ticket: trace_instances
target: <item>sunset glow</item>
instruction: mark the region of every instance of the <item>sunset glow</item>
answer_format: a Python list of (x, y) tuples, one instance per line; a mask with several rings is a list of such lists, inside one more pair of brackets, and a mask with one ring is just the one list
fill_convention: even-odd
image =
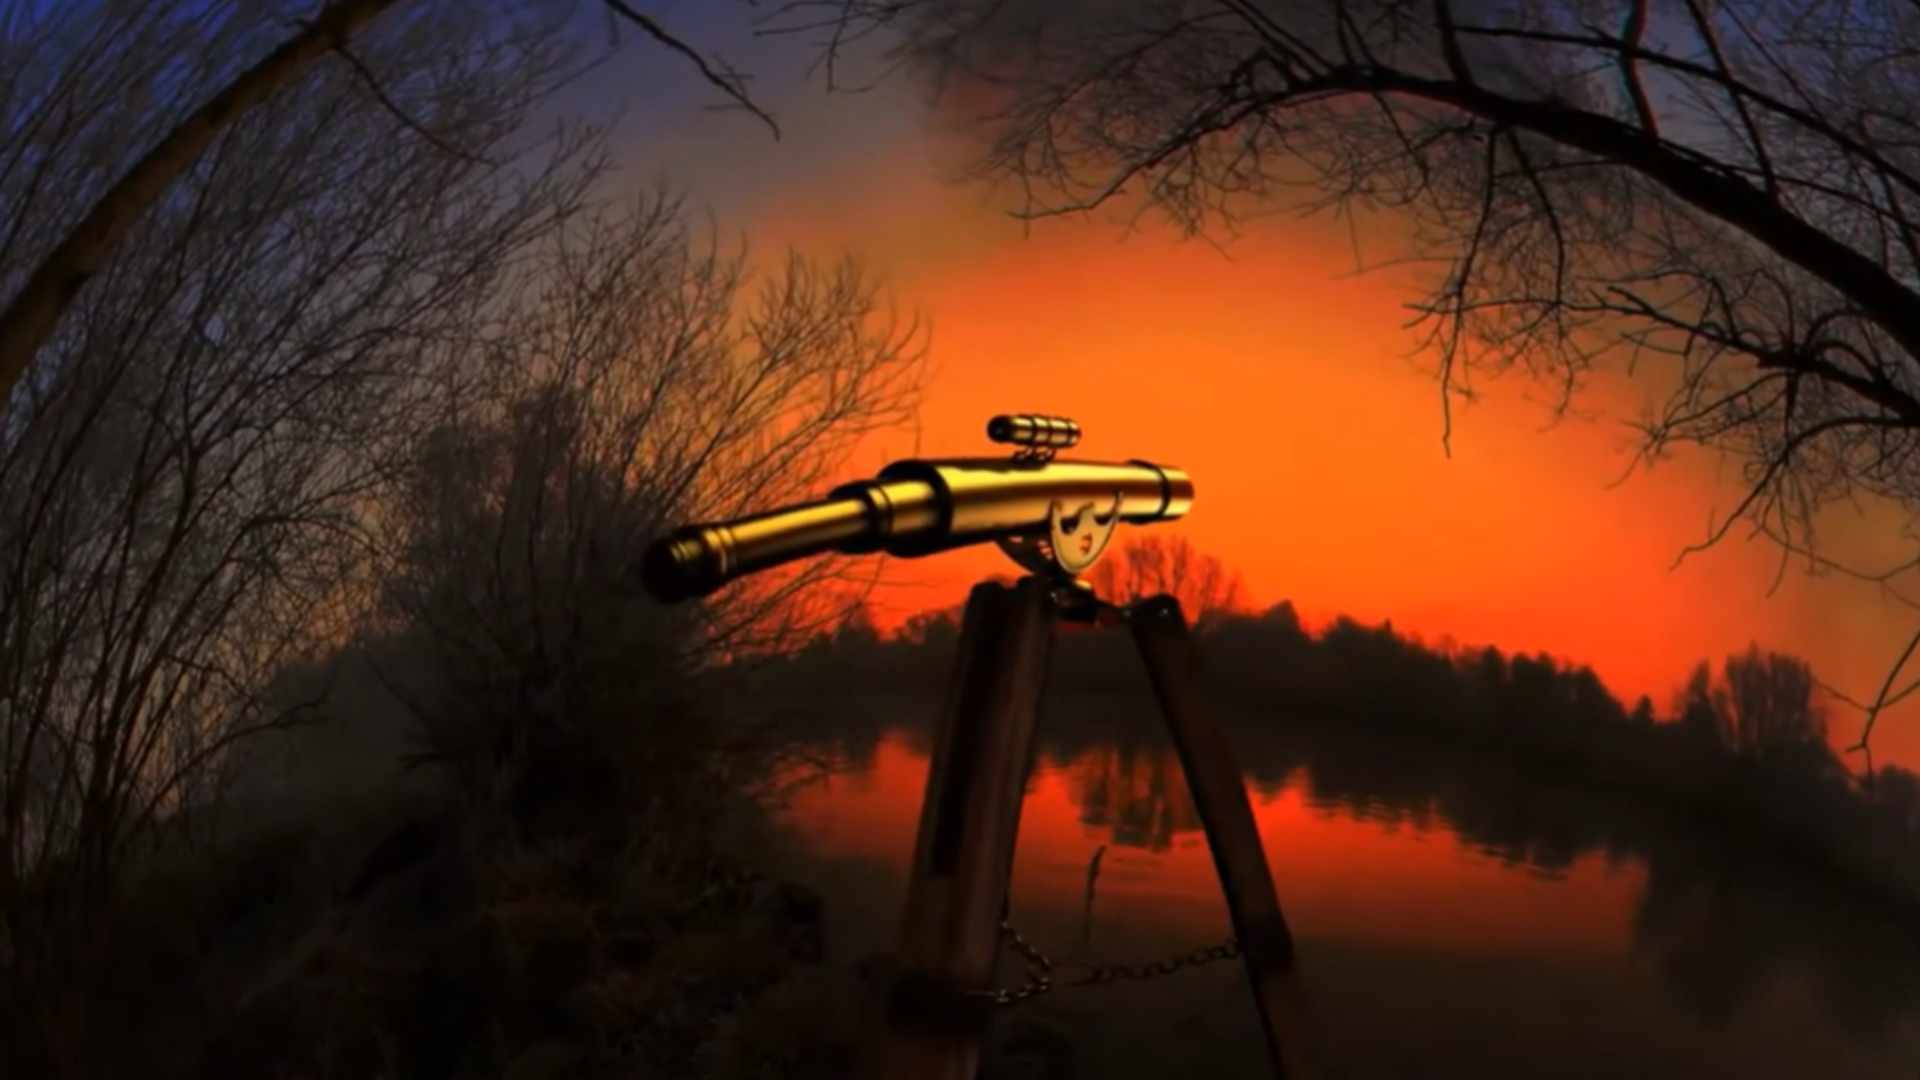
[[(1601, 387), (1580, 403), (1599, 418), (1572, 417), (1555, 426), (1541, 391), (1516, 379), (1494, 383), (1475, 406), (1457, 407), (1449, 458), (1437, 385), (1418, 368), (1404, 305), (1415, 297), (1403, 276), (1355, 276), (1349, 237), (1336, 223), (1277, 222), (1222, 251), (1160, 231), (1123, 236), (1110, 223), (1047, 223), (1030, 236), (968, 194), (895, 169), (888, 196), (860, 202), (832, 181), (788, 191), (762, 209), (755, 231), (810, 250), (859, 252), (884, 274), (899, 301), (931, 316), (933, 367), (919, 428), (877, 438), (854, 467), (866, 471), (900, 456), (983, 453), (985, 418), (1002, 411), (1068, 414), (1083, 424), (1087, 457), (1146, 458), (1189, 469), (1200, 493), (1193, 515), (1175, 528), (1243, 573), (1257, 604), (1291, 600), (1310, 621), (1346, 614), (1435, 638), (1545, 652), (1593, 665), (1618, 695), (1666, 701), (1695, 660), (1740, 651), (1751, 641), (1811, 657), (1824, 677), (1865, 694), (1899, 645), (1907, 624), (1873, 595), (1790, 579), (1770, 598), (1778, 553), (1741, 535), (1674, 566), (1739, 494), (1701, 454), (1621, 477), (1632, 463), (1626, 421), (1641, 407), (1633, 387)], [(899, 565), (880, 601), (893, 618), (957, 600), (968, 583), (1002, 567), (983, 552)], [(1900, 758), (1920, 757), (1920, 734), (1890, 723), (1881, 748)], [(1837, 735), (1852, 736), (1858, 717), (1837, 714)]]
[[(670, 161), (672, 178), (768, 258), (792, 248), (826, 257), (853, 255), (881, 276), (894, 303), (931, 321), (931, 368), (918, 427), (874, 438), (848, 469), (866, 473), (895, 458), (988, 453), (982, 426), (996, 412), (1055, 412), (1082, 422), (1085, 456), (1159, 460), (1191, 471), (1199, 494), (1193, 515), (1175, 528), (1240, 571), (1259, 605), (1290, 599), (1311, 622), (1344, 613), (1437, 639), (1548, 653), (1592, 665), (1616, 694), (1666, 705), (1692, 664), (1761, 645), (1808, 657), (1823, 680), (1869, 698), (1914, 626), (1915, 614), (1866, 586), (1788, 572), (1774, 590), (1778, 552), (1737, 532), (1718, 548), (1674, 564), (1740, 497), (1738, 471), (1701, 454), (1684, 455), (1618, 483), (1631, 464), (1629, 422), (1642, 412), (1645, 387), (1602, 384), (1579, 398), (1580, 415), (1549, 429), (1548, 390), (1514, 379), (1476, 387), (1482, 400), (1456, 409), (1449, 458), (1437, 385), (1423, 372), (1406, 306), (1421, 295), (1406, 270), (1356, 275), (1355, 242), (1343, 222), (1272, 215), (1217, 243), (1184, 239), (1147, 216), (1130, 229), (1114, 217), (1017, 222), (979, 185), (954, 180), (969, 151), (935, 130), (907, 79), (863, 95), (830, 95), (771, 40), (755, 63), (786, 132), (777, 145), (751, 124), (661, 118), (634, 136), (633, 159), (648, 168)], [(882, 620), (957, 601), (968, 583), (1006, 567), (989, 551), (892, 566)], [(1825, 540), (1868, 565), (1908, 555), (1898, 521), (1873, 512), (1830, 528)], [(1920, 716), (1892, 716), (1875, 741), (1880, 760), (1920, 761)], [(1402, 255), (1392, 222), (1372, 223), (1361, 254), (1371, 264)], [(1835, 742), (1851, 742), (1860, 715), (1835, 707)]]

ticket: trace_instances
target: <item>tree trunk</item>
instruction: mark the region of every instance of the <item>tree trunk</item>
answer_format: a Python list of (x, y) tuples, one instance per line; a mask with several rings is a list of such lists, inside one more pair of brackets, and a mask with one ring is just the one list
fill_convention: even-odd
[(5, 401), (88, 280), (100, 271), (118, 246), (167, 189), (231, 123), (249, 108), (261, 103), (401, 0), (335, 0), (268, 56), (241, 73), (177, 125), (104, 194), (58, 246), (39, 265), (0, 315), (0, 403)]

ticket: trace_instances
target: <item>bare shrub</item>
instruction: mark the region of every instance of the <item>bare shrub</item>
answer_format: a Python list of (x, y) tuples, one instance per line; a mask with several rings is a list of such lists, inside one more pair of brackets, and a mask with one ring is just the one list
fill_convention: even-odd
[(1184, 536), (1149, 533), (1126, 538), (1092, 570), (1088, 581), (1102, 598), (1114, 603), (1130, 603), (1161, 594), (1173, 595), (1195, 627), (1208, 627), (1227, 615), (1244, 610), (1248, 601), (1241, 576), (1215, 556), (1199, 551)]
[[(577, 779), (606, 806), (696, 807), (683, 793), (736, 790), (770, 744), (714, 701), (705, 661), (778, 646), (805, 624), (805, 588), (826, 566), (672, 614), (640, 604), (622, 569), (664, 519), (734, 512), (811, 487), (865, 429), (897, 418), (912, 390), (912, 335), (885, 324), (858, 273), (795, 262), (762, 278), (696, 242), (676, 205), (651, 199), (629, 215), (585, 213), (603, 171), (589, 134), (531, 132), (529, 121), (578, 60), (535, 0), (481, 22), (460, 4), (335, 2), (318, 12), (397, 10), (276, 77), (285, 92), (227, 96), (259, 54), (315, 31), (307, 5), (83, 2), (0, 12), (0, 384), (15, 361), (33, 360), (0, 412), (0, 1074), (42, 1077), (160, 1075), (186, 1066), (170, 1055), (215, 1028), (324, 896), (310, 820), (276, 832), (247, 804), (249, 837), (210, 845), (239, 815), (223, 800), (237, 781), (271, 794), (270, 757), (314, 746), (286, 735), (307, 720), (348, 727), (331, 677), (342, 662), (402, 659), (397, 669), (437, 754), (462, 761), (463, 790), (527, 823), (552, 817), (551, 792)], [(737, 99), (737, 78), (699, 59), (642, 13), (620, 14)], [(386, 843), (363, 862), (402, 861)], [(297, 884), (305, 907), (273, 900)], [(220, 968), (250, 948), (252, 969)]]
[(1829, 719), (1823, 695), (1807, 664), (1798, 658), (1767, 652), (1755, 644), (1743, 653), (1726, 657), (1717, 670), (1704, 660), (1695, 667), (1676, 701), (1674, 713), (1703, 739), (1735, 756), (1777, 762), (1797, 756), (1826, 754)]
[(421, 720), (426, 759), (449, 765), (461, 791), (481, 805), (502, 808), (521, 835), (557, 812), (564, 819), (586, 813), (621, 840), (664, 841), (679, 822), (710, 822), (753, 779), (765, 776), (781, 742), (725, 704), (711, 663), (797, 642), (820, 610), (805, 603), (808, 589), (839, 572), (827, 561), (774, 581), (742, 583), (705, 604), (667, 609), (642, 595), (634, 571), (642, 547), (671, 523), (736, 514), (819, 493), (848, 449), (867, 432), (900, 419), (913, 400), (916, 334), (886, 317), (854, 266), (819, 267), (794, 258), (762, 275), (699, 238), (678, 202), (655, 197), (572, 223), (489, 309), (489, 332), (452, 362), (446, 413), (423, 439), (414, 469), (388, 519), (390, 556), (380, 597), (392, 644), (380, 654), (391, 684)]
[[(114, 1024), (96, 990), (112, 979), (137, 927), (114, 922), (131, 874), (158, 863), (168, 842), (200, 837), (236, 749), (250, 736), (302, 720), (308, 712), (265, 693), (284, 664), (327, 648), (350, 620), (373, 549), (367, 516), (423, 400), (414, 385), (422, 352), (468, 335), (495, 280), (530, 239), (578, 204), (594, 174), (580, 140), (513, 146), (560, 57), (550, 41), (490, 36), (459, 19), (417, 19), (362, 39), (357, 57), (388, 89), (378, 98), (354, 67), (323, 65), (231, 124), (170, 189), (83, 293), (0, 414), (0, 919), (14, 948), (0, 968), (0, 1071), (21, 1076), (127, 1075), (139, 1054), (136, 1040), (97, 1037)], [(196, 27), (247, 37), (265, 26), (194, 9), (168, 24), (134, 21), (124, 39), (111, 27), (64, 23), (71, 52), (48, 54), (31, 34), (0, 40), (0, 85), (14, 130), (0, 164), (4, 267), (54, 241), (60, 224), (119, 168), (143, 121), (181, 107), (203, 64), (181, 36)]]

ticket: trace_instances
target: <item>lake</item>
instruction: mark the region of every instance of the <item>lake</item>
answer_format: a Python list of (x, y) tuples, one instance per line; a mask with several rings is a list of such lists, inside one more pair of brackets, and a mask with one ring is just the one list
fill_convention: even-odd
[[(1911, 1079), (1920, 1074), (1920, 939), (1912, 919), (1849, 897), (1845, 888), (1774, 864), (1761, 845), (1693, 835), (1687, 823), (1446, 755), (1245, 723), (1236, 725), (1260, 827), (1298, 946), (1324, 1078), (1466, 1078)], [(1025, 808), (1010, 905), (1014, 924), (1059, 962), (1143, 963), (1217, 943), (1228, 935), (1227, 913), (1173, 752), (1124, 706), (1052, 702)], [(894, 704), (838, 743), (844, 767), (795, 794), (785, 818), (797, 856), (792, 871), (827, 897), (829, 949), (844, 960), (890, 949), (919, 813), (931, 703)], [(1002, 1026), (1065, 1034), (1078, 1076), (1266, 1077), (1253, 1004), (1236, 960), (1136, 983), (1066, 988), (1007, 1011)]]

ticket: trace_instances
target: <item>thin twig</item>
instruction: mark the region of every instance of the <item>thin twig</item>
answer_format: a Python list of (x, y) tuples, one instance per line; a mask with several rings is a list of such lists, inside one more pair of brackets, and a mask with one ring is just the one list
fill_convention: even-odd
[(351, 67), (364, 87), (381, 107), (394, 117), (404, 128), (414, 133), (436, 149), (455, 158), (477, 166), (490, 167), (493, 163), (451, 144), (411, 116), (385, 91), (376, 75), (343, 41), (333, 51)]
[(678, 37), (667, 30), (654, 18), (638, 10), (624, 0), (603, 0), (609, 9), (636, 26), (654, 42), (682, 56), (694, 65), (704, 80), (730, 98), (738, 105), (762, 121), (777, 141), (781, 136), (781, 129), (773, 116), (753, 100), (745, 87), (745, 77), (715, 61), (711, 61)]

